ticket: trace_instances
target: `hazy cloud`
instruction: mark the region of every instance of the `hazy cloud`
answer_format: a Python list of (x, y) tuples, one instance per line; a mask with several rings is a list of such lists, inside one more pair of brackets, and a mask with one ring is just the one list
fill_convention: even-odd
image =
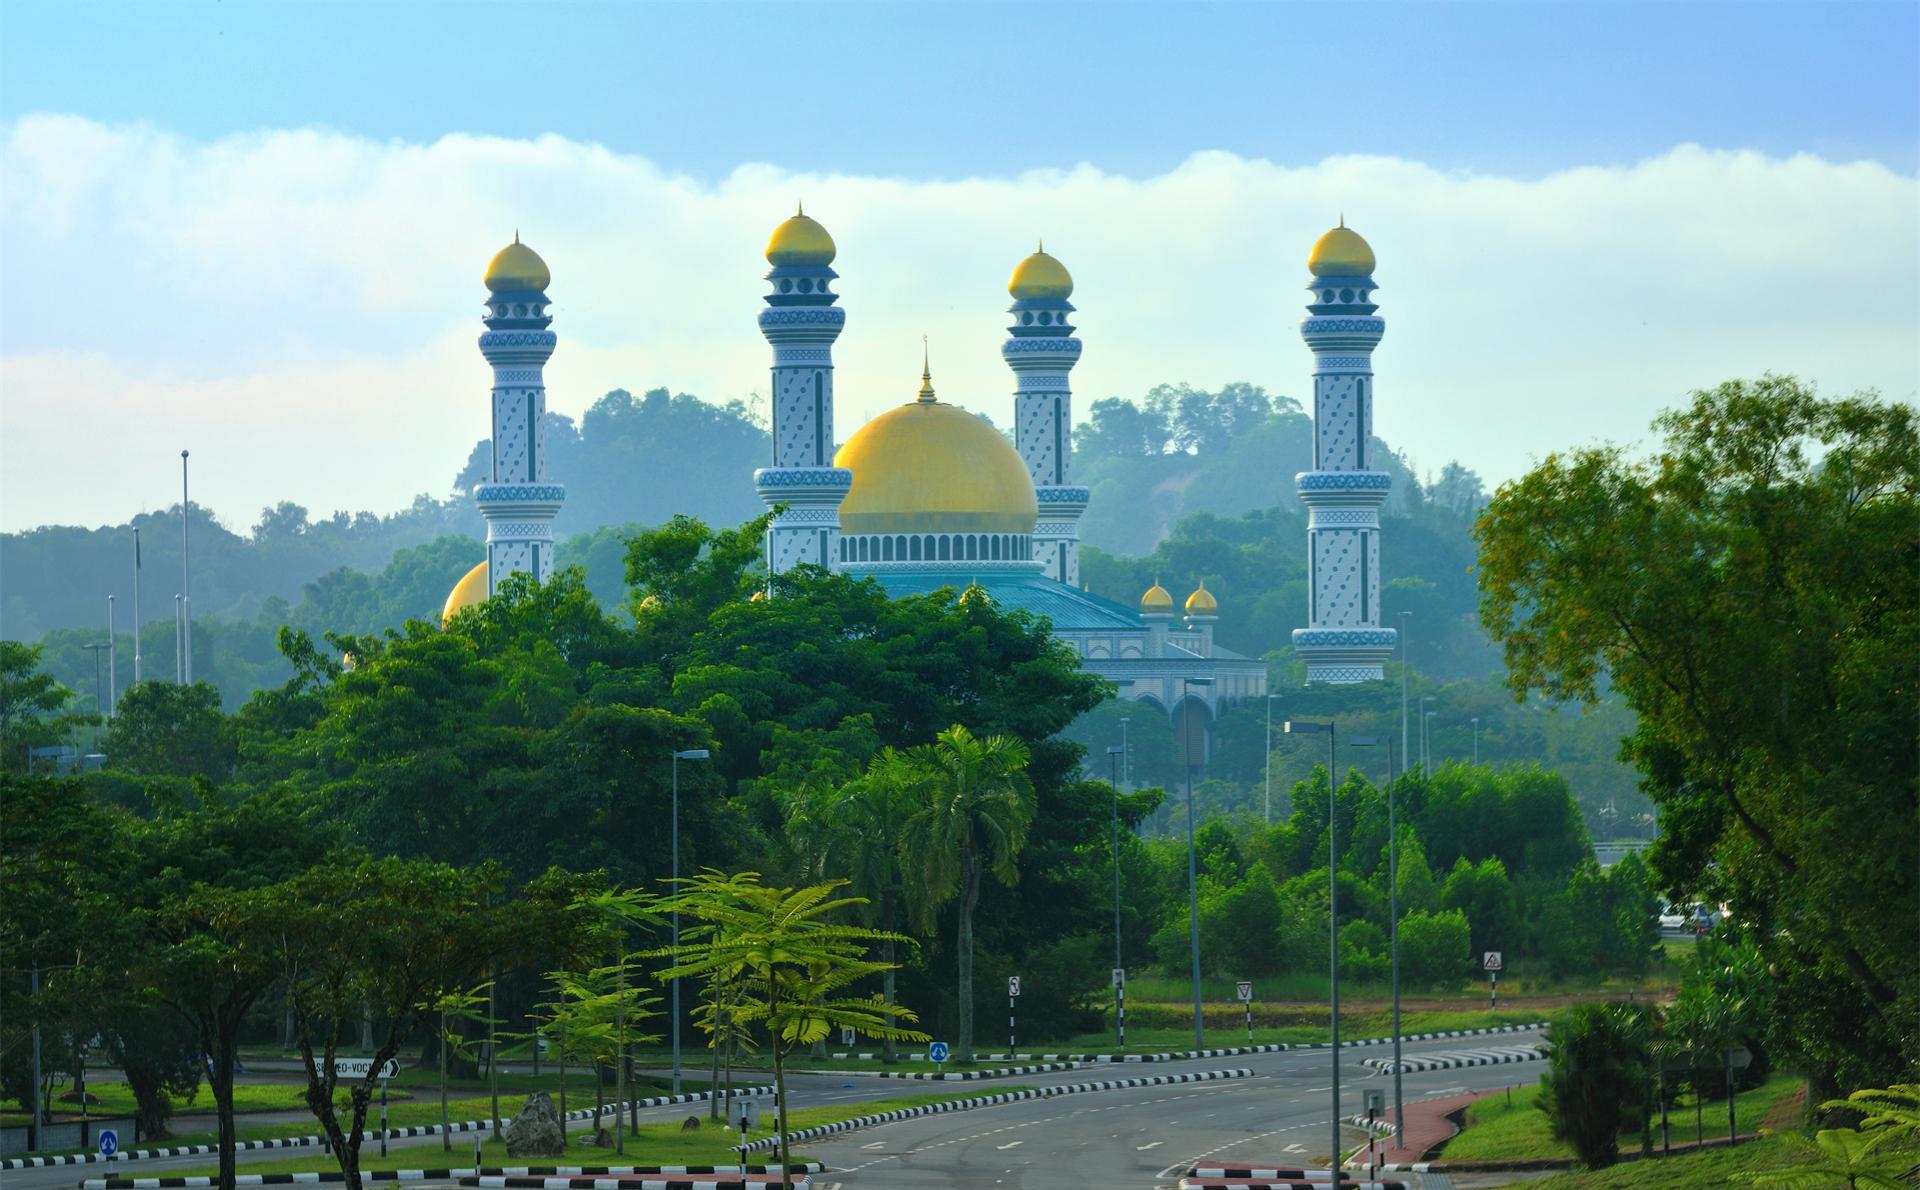
[(1073, 376), (1080, 405), (1179, 379), (1207, 386), (1238, 378), (1306, 398), (1311, 358), (1298, 338), (1308, 246), (1341, 212), (1376, 248), (1388, 335), (1379, 353), (1379, 431), (1430, 469), (1456, 457), (1494, 481), (1519, 473), (1533, 456), (1595, 438), (1638, 439), (1652, 415), (1693, 387), (1768, 370), (1798, 372), (1833, 392), (1868, 386), (1910, 400), (1920, 380), (1920, 185), (1881, 165), (1679, 147), (1650, 161), (1522, 179), (1452, 173), (1389, 157), (1341, 157), (1298, 169), (1205, 151), (1165, 175), (1128, 179), (1085, 166), (1006, 177), (935, 180), (798, 174), (750, 163), (708, 186), (635, 157), (551, 135), (527, 142), (458, 134), (420, 145), (293, 129), (190, 142), (156, 129), (41, 114), (4, 126), (0, 148), (0, 527), (105, 522), (176, 499), (178, 449), (193, 447), (197, 496), (238, 527), (280, 498), (313, 508), (393, 510), (423, 491), (440, 494), (487, 426), (488, 370), (473, 346), (486, 259), (518, 229), (551, 265), (560, 347), (548, 372), (552, 407), (575, 416), (608, 388), (667, 386), (718, 401), (764, 392), (768, 351), (756, 330), (766, 233), (802, 198), (838, 241), (847, 330), (838, 347), (838, 434), (913, 394), (925, 332), (942, 396), (1008, 421), (1011, 381), (1000, 359), (1007, 273), (1041, 235), (1074, 273), (1085, 357)]

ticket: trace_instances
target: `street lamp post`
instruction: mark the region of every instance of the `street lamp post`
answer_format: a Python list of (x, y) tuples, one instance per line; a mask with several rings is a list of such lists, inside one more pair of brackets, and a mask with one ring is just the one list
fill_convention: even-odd
[(114, 715), (114, 709), (117, 705), (117, 651), (115, 647), (116, 633), (115, 596), (109, 594), (107, 598), (108, 620), (108, 653), (107, 676), (108, 700), (107, 716), (110, 721)]
[(1410, 667), (1409, 652), (1408, 621), (1412, 613), (1408, 611), (1400, 611), (1398, 617), (1400, 622), (1399, 641), (1402, 671), (1401, 710), (1401, 720), (1402, 734), (1400, 754), (1404, 765), (1412, 755), (1409, 746), (1409, 725), (1408, 684)]
[(95, 693), (96, 709), (104, 712), (102, 679), (101, 674), (101, 652), (110, 649), (108, 644), (84, 644), (82, 648), (93, 655), (96, 663), (96, 688)]
[[(707, 760), (711, 754), (706, 748), (673, 751), (671, 766), (671, 860), (673, 887), (677, 896), (679, 892), (678, 765), (681, 760)], [(681, 1017), (680, 980), (675, 979), (671, 990), (672, 1040), (672, 1094), (677, 1097), (681, 1092), (682, 1065), (681, 1052)], [(673, 947), (677, 948), (680, 942), (679, 912), (676, 905), (672, 915), (671, 940)]]
[(1401, 1009), (1400, 958), (1398, 944), (1397, 879), (1397, 831), (1393, 783), (1394, 765), (1391, 738), (1382, 736), (1358, 736), (1349, 741), (1355, 747), (1385, 747), (1387, 754), (1387, 780), (1384, 788), (1389, 812), (1389, 896), (1392, 1014), (1392, 1034), (1394, 1073), (1394, 1122), (1396, 1147), (1403, 1141), (1403, 1105), (1401, 1064)]
[(183, 682), (190, 685), (193, 681), (191, 647), (191, 610), (189, 576), (189, 539), (190, 505), (188, 491), (188, 464), (189, 452), (184, 449), (180, 453), (182, 464), (182, 592), (182, 664)]
[(1191, 745), (1190, 718), (1187, 707), (1188, 689), (1192, 686), (1211, 686), (1214, 679), (1181, 677), (1182, 693), (1179, 712), (1184, 718), (1182, 724), (1182, 741), (1185, 762), (1187, 826), (1189, 852), (1190, 946), (1191, 978), (1196, 1050), (1204, 1048), (1204, 1029), (1200, 974), (1200, 958), (1197, 907), (1197, 859), (1195, 839), (1195, 811), (1193, 797), (1193, 765)]
[(1264, 823), (1270, 826), (1272, 822), (1271, 802), (1272, 784), (1271, 780), (1272, 720), (1272, 701), (1276, 696), (1270, 693), (1266, 697), (1266, 723), (1263, 744), (1265, 755), (1265, 776)]
[[(1119, 784), (1118, 767), (1126, 749), (1122, 746), (1106, 748), (1110, 763), (1110, 776), (1113, 788), (1112, 851), (1114, 902), (1114, 970), (1123, 970), (1122, 948), (1121, 876), (1120, 871), (1118, 803)], [(1116, 1044), (1124, 1050), (1124, 988), (1117, 978), (1114, 985), (1115, 1001)]]
[(1421, 767), (1430, 772), (1431, 768), (1427, 719), (1433, 712), (1427, 711), (1427, 704), (1435, 701), (1434, 696), (1422, 696), (1419, 700), (1420, 716), (1419, 725), (1421, 729), (1419, 740), (1419, 755)]
[(1480, 764), (1480, 760), (1478, 742), (1480, 718), (1476, 716), (1471, 719), (1473, 731), (1473, 762), (1476, 767)]
[(1425, 711), (1422, 717), (1423, 739), (1423, 747), (1426, 757), (1426, 767), (1431, 770), (1431, 737), (1432, 725), (1430, 720), (1438, 715), (1438, 711)]
[(1334, 721), (1320, 722), (1286, 721), (1284, 731), (1289, 734), (1324, 733), (1328, 735), (1329, 880), (1330, 952), (1330, 976), (1332, 1145), (1330, 1159), (1337, 1179), (1341, 1161), (1340, 1120), (1340, 1039), (1339, 1035), (1337, 870), (1338, 866), (1335, 761), (1336, 731)]

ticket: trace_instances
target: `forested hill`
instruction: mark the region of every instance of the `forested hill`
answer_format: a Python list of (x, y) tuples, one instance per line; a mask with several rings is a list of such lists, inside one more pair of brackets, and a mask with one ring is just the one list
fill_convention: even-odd
[[(1137, 403), (1112, 397), (1095, 402), (1076, 436), (1075, 474), (1096, 492), (1084, 529), (1088, 585), (1128, 604), (1157, 576), (1180, 597), (1202, 578), (1222, 601), (1221, 641), (1250, 656), (1282, 651), (1304, 605), (1304, 512), (1292, 490), (1292, 476), (1311, 462), (1311, 422), (1298, 403), (1244, 383), (1212, 391), (1162, 386)], [(195, 673), (216, 682), (230, 705), (285, 672), (272, 638), (283, 622), (312, 631), (370, 631), (437, 614), (448, 589), (480, 556), (484, 526), (466, 494), (481, 476), (488, 444), (482, 441), (443, 498), (421, 495), (409, 509), (387, 516), (340, 512), (321, 518), (290, 502), (269, 508), (245, 534), (193, 510)], [(721, 407), (658, 388), (639, 398), (618, 389), (595, 403), (578, 424), (554, 415), (548, 425), (551, 464), (569, 491), (560, 522), (560, 562), (587, 568), (591, 588), (606, 602), (618, 602), (623, 588), (621, 540), (631, 529), (683, 511), (716, 525), (734, 525), (762, 511), (749, 477), (768, 457), (768, 436), (741, 404)], [(0, 537), (0, 636), (47, 643), (47, 665), (62, 680), (90, 697), (94, 663), (81, 647), (101, 638), (107, 593), (116, 595), (121, 632), (131, 633), (132, 529), (141, 528), (147, 674), (172, 676), (172, 600), (179, 572), (178, 508), (101, 529), (51, 527)], [(1414, 610), (1427, 634), (1416, 664), (1439, 678), (1483, 677), (1496, 663), (1475, 626), (1470, 521), (1482, 498), (1477, 479), (1451, 466), (1428, 488), (1384, 442), (1375, 451), (1397, 478), (1387, 514), (1388, 605)], [(131, 677), (131, 647), (118, 655), (121, 689)]]

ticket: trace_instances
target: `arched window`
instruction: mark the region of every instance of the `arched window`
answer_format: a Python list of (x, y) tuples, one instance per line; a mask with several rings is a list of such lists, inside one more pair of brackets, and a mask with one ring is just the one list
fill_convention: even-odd
[(977, 535), (968, 535), (966, 538), (966, 556), (968, 560), (977, 560), (979, 556), (979, 539)]
[(1000, 536), (996, 534), (991, 536), (989, 540), (990, 560), (999, 560), (1001, 556), (1001, 551)]
[(919, 536), (915, 536), (910, 539), (909, 560), (922, 560), (922, 540)]
[(951, 560), (951, 535), (941, 534), (938, 539), (938, 560)]
[(896, 537), (895, 556), (895, 560), (907, 561), (908, 555), (908, 539), (904, 535)]
[(883, 538), (881, 542), (881, 556), (882, 560), (889, 561), (893, 560), (894, 555), (892, 538)]

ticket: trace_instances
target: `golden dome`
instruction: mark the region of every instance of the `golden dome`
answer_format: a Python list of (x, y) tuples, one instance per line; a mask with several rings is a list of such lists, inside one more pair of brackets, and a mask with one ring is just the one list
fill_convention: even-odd
[(773, 231), (764, 254), (769, 263), (776, 266), (827, 266), (836, 257), (836, 247), (830, 235), (822, 225), (804, 214), (802, 210), (782, 223)]
[(649, 594), (642, 599), (638, 605), (641, 610), (652, 610), (663, 606), (663, 602), (657, 594)]
[(529, 290), (544, 291), (551, 282), (550, 271), (542, 258), (529, 247), (521, 243), (516, 232), (515, 241), (499, 251), (492, 259), (485, 274), (484, 282), (490, 291)]
[(1196, 588), (1187, 598), (1184, 605), (1186, 614), (1190, 616), (1212, 616), (1217, 614), (1218, 605), (1214, 596), (1204, 588), (1204, 581), (1201, 581)]
[(870, 420), (839, 449), (833, 465), (853, 471), (852, 485), (839, 510), (843, 533), (876, 534), (903, 532), (1033, 534), (1037, 517), (1037, 500), (1028, 470), (1009, 440), (972, 412), (935, 400), (929, 374), (924, 370), (919, 398)]
[(769, 597), (767, 592), (764, 588), (755, 591), (750, 597), (749, 601), (757, 603), (767, 601)]
[(442, 615), (443, 628), (461, 611), (479, 605), (489, 598), (489, 569), (487, 561), (482, 561), (471, 569), (455, 584), (444, 605)]
[(1067, 299), (1073, 291), (1073, 281), (1065, 266), (1057, 259), (1046, 253), (1042, 247), (1015, 266), (1007, 290), (1016, 299)]
[(1156, 579), (1154, 584), (1141, 596), (1140, 605), (1142, 612), (1153, 614), (1170, 614), (1173, 609), (1173, 600), (1171, 595)]
[(1371, 276), (1376, 266), (1376, 259), (1370, 246), (1359, 234), (1345, 227), (1343, 218), (1339, 226), (1327, 232), (1316, 241), (1308, 257), (1308, 267), (1315, 277), (1354, 277)]

